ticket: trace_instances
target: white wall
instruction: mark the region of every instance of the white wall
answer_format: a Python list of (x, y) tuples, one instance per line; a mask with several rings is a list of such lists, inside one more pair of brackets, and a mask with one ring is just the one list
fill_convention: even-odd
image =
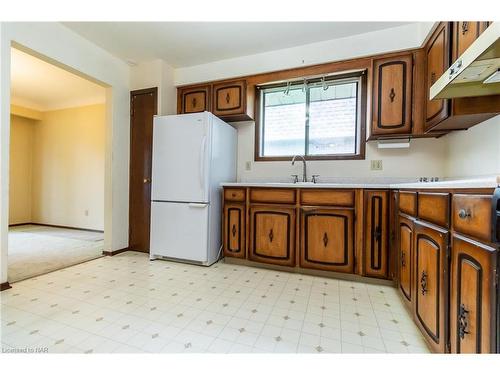
[(447, 141), (447, 156), (445, 170), (445, 175), (451, 177), (461, 177), (480, 176), (496, 174), (500, 176), (500, 115), (499, 115), (473, 127), (466, 131), (459, 131), (451, 133), (445, 137)]
[[(415, 139), (410, 142), (410, 149), (377, 149), (377, 142), (370, 142), (366, 144), (366, 160), (320, 161), (308, 161), (308, 177), (312, 174), (318, 174), (323, 178), (352, 177), (375, 178), (407, 178), (419, 176), (435, 176), (442, 177), (445, 168), (446, 156), (446, 141), (444, 137), (439, 139)], [(288, 180), (291, 174), (301, 175), (303, 166), (299, 163), (292, 167), (290, 162), (254, 162), (254, 131), (255, 127), (253, 122), (237, 123), (238, 135), (238, 181), (263, 180)], [(383, 170), (379, 171), (370, 170), (370, 160), (383, 160)], [(252, 167), (251, 171), (246, 170), (246, 161), (251, 161)]]
[(160, 58), (152, 61), (138, 64), (134, 66), (130, 69), (130, 84), (131, 90), (136, 90), (154, 87), (158, 87), (158, 114), (163, 115), (176, 114), (176, 89), (174, 83), (174, 69), (162, 60)]
[(0, 27), (0, 193), (1, 198), (0, 205), (0, 282), (7, 282), (8, 216), (9, 157), (10, 107), (10, 49), (13, 42), (25, 47), (68, 68), (74, 72), (82, 75), (106, 86), (107, 112), (105, 186), (105, 250), (114, 250), (128, 247), (128, 193), (129, 169), (129, 68), (125, 63), (58, 23), (11, 23), (1, 22)]
[(393, 28), (315, 43), (284, 49), (246, 56), (218, 61), (190, 67), (179, 68), (175, 69), (175, 84), (180, 85), (268, 72), (317, 64), (343, 60), (372, 55), (387, 52), (420, 47), (434, 23), (430, 22), (418, 22)]

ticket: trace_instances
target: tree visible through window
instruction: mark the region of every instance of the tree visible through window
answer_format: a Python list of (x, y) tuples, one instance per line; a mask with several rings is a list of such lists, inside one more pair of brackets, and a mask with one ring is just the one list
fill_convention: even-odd
[(317, 157), (326, 158), (330, 156), (340, 157), (344, 156), (349, 157), (360, 155), (360, 104), (361, 76), (338, 79), (324, 79), (287, 83), (260, 88), (259, 151), (259, 157), (264, 158), (289, 157), (295, 155), (304, 155), (311, 158)]

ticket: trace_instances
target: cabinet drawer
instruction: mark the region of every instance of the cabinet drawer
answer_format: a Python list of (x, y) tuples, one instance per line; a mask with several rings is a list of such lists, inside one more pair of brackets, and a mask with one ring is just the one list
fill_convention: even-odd
[(402, 212), (411, 216), (416, 216), (417, 212), (417, 193), (415, 192), (401, 191), (399, 193), (399, 210)]
[(295, 204), (296, 200), (296, 189), (264, 189), (258, 188), (250, 190), (250, 198), (251, 202), (262, 203), (276, 203)]
[(478, 195), (454, 194), (452, 200), (452, 224), (455, 231), (468, 235), (487, 242), (491, 242), (491, 221), (492, 199), (492, 195)]
[(418, 195), (418, 218), (425, 220), (443, 227), (449, 227), (449, 193), (441, 193), (419, 192)]
[(239, 202), (245, 201), (246, 194), (245, 193), (245, 189), (243, 188), (227, 188), (225, 189), (224, 190), (224, 199), (230, 201), (241, 201)]
[(354, 190), (302, 190), (300, 193), (300, 202), (302, 205), (323, 206), (331, 206), (350, 207), (354, 206)]

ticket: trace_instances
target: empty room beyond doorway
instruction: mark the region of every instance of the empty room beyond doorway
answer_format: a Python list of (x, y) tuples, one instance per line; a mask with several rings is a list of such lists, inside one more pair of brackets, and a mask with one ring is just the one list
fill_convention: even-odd
[(104, 174), (105, 164), (106, 90), (99, 85), (20, 50), (11, 48), (11, 110), (9, 187), (8, 280), (14, 282), (102, 256), (104, 244)]

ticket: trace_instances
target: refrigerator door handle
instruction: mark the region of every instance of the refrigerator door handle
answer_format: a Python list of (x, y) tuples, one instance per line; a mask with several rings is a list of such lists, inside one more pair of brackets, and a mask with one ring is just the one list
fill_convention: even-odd
[(201, 203), (190, 203), (189, 202), (188, 207), (193, 208), (204, 208), (209, 204)]
[(201, 142), (200, 146), (199, 167), (199, 175), (200, 185), (203, 189), (204, 186), (205, 174), (205, 163), (206, 141), (206, 135), (204, 135)]

